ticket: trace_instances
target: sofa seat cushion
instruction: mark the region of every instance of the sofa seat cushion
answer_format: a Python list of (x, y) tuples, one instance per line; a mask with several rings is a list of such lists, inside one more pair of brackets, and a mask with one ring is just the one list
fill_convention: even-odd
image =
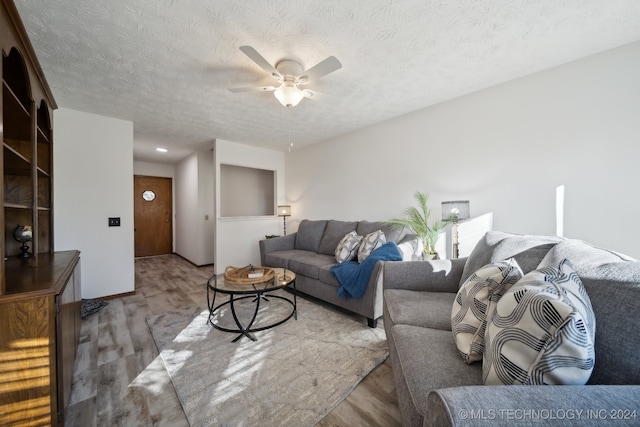
[(427, 405), (427, 398), (430, 392), (442, 388), (475, 385), (482, 385), (482, 368), (480, 364), (467, 365), (460, 356), (450, 331), (406, 325), (394, 325), (391, 331), (397, 354), (397, 366), (393, 366), (394, 376), (398, 376), (395, 371), (398, 367), (402, 371), (398, 373), (405, 383), (409, 396), (398, 396), (398, 399), (410, 398), (418, 413), (425, 416)]
[(313, 252), (303, 250), (293, 249), (292, 250), (278, 251), (267, 253), (265, 256), (265, 262), (266, 266), (277, 268), (289, 268), (289, 264), (290, 260), (303, 257), (307, 257), (316, 254)]
[[(384, 291), (384, 298), (387, 311), (390, 319), (394, 325), (404, 324), (416, 326), (425, 327), (448, 331), (448, 335), (455, 349), (455, 343), (451, 332), (451, 311), (456, 295), (455, 293), (439, 292), (430, 292), (416, 291), (401, 289), (388, 289)], [(460, 358), (459, 354), (456, 349), (456, 357)]]
[(334, 256), (312, 253), (308, 253), (305, 255), (293, 258), (289, 262), (289, 269), (297, 274), (301, 274), (312, 279), (319, 279), (319, 269), (322, 267), (326, 267), (336, 263)]
[(322, 282), (326, 284), (334, 286), (337, 289), (340, 285), (335, 275), (331, 271), (331, 265), (327, 265), (319, 268), (318, 271), (319, 276), (318, 279)]

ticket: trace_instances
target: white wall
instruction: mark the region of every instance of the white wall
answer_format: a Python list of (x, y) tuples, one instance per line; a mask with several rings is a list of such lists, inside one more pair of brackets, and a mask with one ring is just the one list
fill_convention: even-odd
[(157, 163), (134, 161), (133, 168), (134, 166), (134, 174), (136, 175), (149, 176), (162, 177), (175, 178), (175, 166), (172, 164)]
[(517, 233), (556, 234), (556, 187), (565, 185), (564, 236), (585, 240), (640, 258), (640, 248), (637, 244), (637, 219), (640, 215), (640, 202), (636, 189), (640, 176), (640, 78), (640, 46), (638, 42), (494, 87), (400, 117), (308, 147), (295, 150), (286, 156), (286, 191), (293, 210), (292, 230), (302, 218), (321, 218), (382, 220), (401, 215), (404, 208), (414, 203), (412, 195), (417, 189), (431, 193), (431, 205), (436, 216), (440, 217), (440, 201), (470, 199), (472, 217), (493, 213), (493, 228)]
[[(54, 111), (54, 233), (56, 251), (75, 249), (81, 250), (82, 298), (92, 298), (134, 292), (133, 187), (133, 126), (132, 122), (61, 108)], [(121, 217), (121, 227), (108, 227), (108, 217)]]
[(196, 265), (200, 266), (214, 263), (215, 259), (214, 249), (213, 202), (213, 154), (209, 152), (196, 152), (178, 163), (175, 168), (175, 222), (175, 252)]
[(215, 263), (215, 211), (214, 206), (215, 176), (214, 157), (212, 151), (204, 152), (200, 151), (198, 154), (198, 198), (199, 202), (197, 210), (199, 214), (201, 231), (198, 246), (201, 254), (200, 265), (206, 265)]
[(276, 151), (258, 148), (218, 139), (215, 145), (216, 191), (216, 273), (223, 273), (226, 266), (243, 266), (249, 264), (259, 265), (260, 261), (259, 247), (258, 242), (266, 237), (264, 235), (282, 234), (282, 219), (275, 216), (233, 218), (221, 218), (220, 211), (220, 190), (219, 186), (220, 164), (228, 164), (276, 171), (277, 190), (276, 195), (277, 203), (281, 205), (284, 201), (285, 178), (284, 173), (284, 153)]
[(159, 177), (170, 178), (172, 179), (172, 203), (173, 219), (172, 236), (173, 244), (172, 251), (175, 251), (176, 234), (175, 229), (176, 204), (175, 185), (175, 166), (172, 164), (157, 163), (134, 161), (133, 165), (134, 171), (134, 175)]

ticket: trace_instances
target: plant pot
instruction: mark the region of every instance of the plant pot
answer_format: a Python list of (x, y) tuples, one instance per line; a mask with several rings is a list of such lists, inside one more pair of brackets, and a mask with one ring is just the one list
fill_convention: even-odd
[(436, 260), (440, 259), (439, 256), (440, 255), (436, 252), (434, 253), (423, 253), (423, 260), (428, 260), (426, 261), (432, 260)]

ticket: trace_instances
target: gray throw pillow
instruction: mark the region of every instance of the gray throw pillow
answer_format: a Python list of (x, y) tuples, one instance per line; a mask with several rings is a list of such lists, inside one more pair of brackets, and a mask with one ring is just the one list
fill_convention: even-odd
[(346, 261), (350, 261), (355, 259), (357, 255), (360, 244), (363, 238), (362, 236), (358, 236), (356, 232), (352, 231), (344, 236), (338, 244), (335, 250), (335, 258), (338, 263), (342, 263)]

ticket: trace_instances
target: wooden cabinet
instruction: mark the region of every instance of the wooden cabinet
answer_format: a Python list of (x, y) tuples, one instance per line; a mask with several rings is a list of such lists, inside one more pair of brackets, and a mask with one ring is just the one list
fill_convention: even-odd
[(13, 257), (6, 262), (7, 283), (12, 285), (0, 298), (0, 425), (56, 425), (63, 420), (65, 410), (69, 402), (75, 358), (80, 330), (80, 267), (78, 251), (65, 251), (42, 255), (38, 265), (25, 267), (25, 260)]
[[(0, 33), (2, 92), (0, 107), (0, 138), (2, 142), (0, 161), (2, 168), (0, 191), (0, 273), (0, 425), (56, 425), (63, 422), (65, 409), (68, 405), (80, 329), (80, 313), (81, 295), (78, 251), (53, 252), (53, 148), (52, 111), (57, 107), (12, 0), (0, 0)], [(24, 244), (14, 239), (14, 231), (18, 225), (32, 227), (32, 239), (27, 252), (20, 247)]]
[[(12, 0), (2, 0), (2, 12), (0, 16), (0, 42), (2, 50), (2, 95), (0, 132), (2, 136), (3, 148), (1, 153), (3, 170), (2, 179), (2, 229), (0, 250), (4, 257), (20, 256), (22, 243), (15, 239), (13, 233), (18, 225), (32, 227), (32, 241), (27, 243), (33, 265), (37, 264), (40, 254), (53, 252), (52, 180), (53, 136), (51, 121), (52, 111), (57, 107)], [(6, 274), (0, 274), (3, 282), (2, 289), (6, 286)]]

